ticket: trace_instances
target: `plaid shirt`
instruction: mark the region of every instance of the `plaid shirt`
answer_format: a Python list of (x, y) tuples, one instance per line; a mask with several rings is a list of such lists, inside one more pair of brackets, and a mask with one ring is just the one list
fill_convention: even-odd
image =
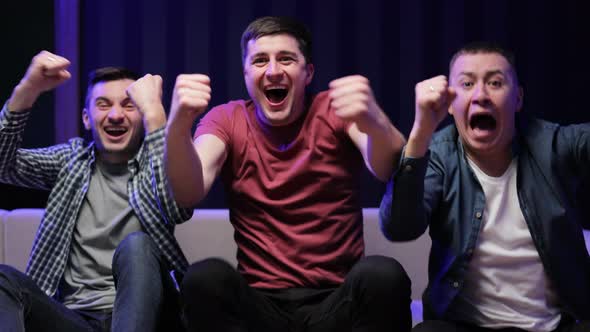
[[(10, 113), (5, 105), (0, 113), (0, 182), (33, 188), (51, 190), (45, 212), (35, 238), (27, 268), (27, 273), (47, 295), (53, 296), (61, 279), (67, 263), (74, 228), (81, 205), (88, 188), (95, 159), (95, 145), (80, 138), (73, 138), (67, 143), (39, 149), (20, 149), (24, 128), (30, 112)], [(140, 150), (134, 158), (127, 163), (132, 176), (127, 186), (130, 204), (145, 231), (154, 241), (171, 268), (177, 271), (184, 272), (188, 264), (174, 236), (174, 226), (190, 218), (192, 210), (178, 208), (169, 191), (163, 167), (164, 129), (162, 128), (147, 135)]]

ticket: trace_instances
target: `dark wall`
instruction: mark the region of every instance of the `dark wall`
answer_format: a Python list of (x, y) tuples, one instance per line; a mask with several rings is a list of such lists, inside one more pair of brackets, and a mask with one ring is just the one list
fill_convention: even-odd
[[(185, 72), (199, 72), (211, 75), (213, 92), (211, 105), (246, 97), (241, 68), (239, 42), (242, 31), (251, 20), (264, 15), (283, 15), (294, 16), (308, 25), (314, 36), (314, 59), (316, 74), (310, 90), (322, 91), (332, 79), (351, 74), (362, 74), (370, 79), (377, 99), (397, 127), (407, 135), (413, 122), (414, 85), (419, 81), (435, 75), (448, 73), (448, 61), (453, 51), (468, 41), (483, 39), (496, 40), (516, 50), (520, 77), (525, 87), (525, 111), (559, 123), (588, 122), (590, 117), (586, 104), (589, 53), (585, 44), (590, 38), (584, 23), (587, 18), (580, 1), (441, 0), (392, 1), (388, 0), (319, 1), (307, 0), (277, 1), (263, 0), (80, 0), (80, 88), (84, 93), (86, 74), (90, 69), (107, 65), (123, 65), (139, 71), (159, 74), (164, 77), (164, 105), (168, 107), (175, 76)], [(52, 9), (50, 4), (40, 4), (45, 7), (30, 13), (21, 8), (7, 20), (1, 20), (4, 45), (18, 45), (12, 55), (4, 50), (3, 55), (16, 57), (5, 70), (15, 70), (5, 76), (4, 84), (11, 82), (0, 93), (7, 94), (21, 76), (31, 56), (43, 47), (52, 48)], [(364, 172), (363, 206), (377, 206), (384, 186)], [(41, 138), (40, 142), (30, 143), (44, 145), (52, 138), (49, 113), (37, 112), (31, 120), (42, 124), (27, 132)], [(225, 205), (220, 186), (216, 186), (202, 207), (221, 207)]]
[[(23, 76), (33, 56), (44, 49), (53, 50), (54, 41), (53, 30), (53, 3), (49, 1), (43, 1), (35, 2), (34, 7), (31, 3), (23, 1), (11, 1), (1, 6), (0, 31), (0, 40), (2, 44), (2, 78), (0, 82), (0, 98), (2, 105), (10, 96), (13, 89)], [(23, 147), (41, 147), (54, 144), (53, 93), (47, 93), (40, 97), (35, 106), (24, 136)], [(12, 209), (20, 207), (44, 207), (47, 197), (47, 192), (20, 188), (0, 183), (0, 209)]]
[[(311, 91), (325, 90), (330, 80), (349, 74), (362, 74), (370, 79), (377, 99), (396, 126), (408, 135), (413, 119), (414, 85), (419, 81), (435, 75), (448, 73), (448, 61), (453, 51), (468, 41), (483, 39), (496, 40), (515, 50), (519, 59), (521, 79), (525, 85), (525, 110), (547, 119), (564, 123), (590, 121), (588, 112), (580, 101), (586, 93), (587, 51), (583, 44), (590, 37), (582, 23), (586, 18), (579, 2), (508, 1), (438, 0), (392, 1), (388, 0), (341, 1), (335, 0), (296, 0), (284, 2), (259, 0), (139, 1), (104, 0), (99, 2), (86, 2), (82, 12), (82, 74), (95, 67), (110, 64), (121, 64), (141, 71), (162, 74), (165, 80), (165, 105), (168, 105), (175, 77), (182, 72), (198, 72), (210, 75), (212, 79), (212, 106), (233, 99), (247, 97), (241, 71), (239, 41), (242, 31), (251, 20), (264, 15), (283, 15), (294, 16), (308, 25), (314, 36), (314, 60), (316, 72)], [(365, 172), (363, 176), (364, 206), (377, 206), (384, 187)], [(202, 206), (224, 207), (222, 191), (217, 186)]]

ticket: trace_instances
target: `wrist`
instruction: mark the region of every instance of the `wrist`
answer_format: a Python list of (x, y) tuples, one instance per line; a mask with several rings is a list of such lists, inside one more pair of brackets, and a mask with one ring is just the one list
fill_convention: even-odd
[(178, 121), (171, 117), (166, 124), (166, 136), (175, 137), (176, 139), (189, 137), (189, 139), (192, 139), (192, 122), (184, 121)]
[(15, 88), (8, 102), (8, 110), (11, 112), (22, 112), (32, 107), (40, 94), (40, 93), (36, 91), (23, 82), (20, 82)]
[(381, 110), (377, 110), (373, 112), (368, 112), (364, 114), (364, 116), (358, 118), (354, 121), (361, 132), (369, 133), (382, 132), (388, 132), (389, 127), (391, 123), (388, 116)]
[(143, 120), (145, 128), (148, 134), (153, 132), (158, 129), (166, 125), (166, 115), (162, 107), (159, 108), (161, 109), (143, 113)]
[(432, 136), (432, 132), (427, 131), (423, 131), (418, 128), (414, 126), (409, 136), (405, 151), (405, 155), (408, 157), (417, 158), (423, 157), (426, 153)]

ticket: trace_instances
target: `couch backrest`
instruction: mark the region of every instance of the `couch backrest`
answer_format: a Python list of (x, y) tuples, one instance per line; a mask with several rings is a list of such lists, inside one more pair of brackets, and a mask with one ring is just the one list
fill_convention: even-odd
[[(233, 236), (233, 228), (229, 220), (229, 212), (225, 209), (202, 209), (195, 211), (190, 220), (177, 226), (175, 234), (189, 262), (193, 262), (209, 257), (221, 257), (236, 266), (236, 246)], [(412, 281), (412, 290), (413, 298), (418, 299), (426, 285), (427, 279), (427, 254), (430, 248), (430, 241), (427, 235), (408, 243), (392, 243), (386, 240), (380, 233), (378, 222), (378, 208), (364, 208), (363, 212), (365, 225), (364, 230), (364, 237), (367, 255), (379, 254), (394, 257), (404, 266)], [(3, 243), (0, 247), (4, 251), (3, 262), (24, 271), (36, 232), (44, 209), (18, 209), (6, 212), (3, 224)]]
[[(175, 234), (189, 262), (193, 262), (208, 257), (220, 257), (236, 265), (236, 245), (233, 239), (233, 229), (230, 223), (228, 210), (222, 209), (204, 209), (195, 211), (191, 219), (185, 223), (177, 226)], [(431, 244), (428, 235), (424, 234), (418, 239), (414, 241), (401, 243), (393, 243), (386, 240), (380, 233), (378, 221), (378, 208), (364, 208), (363, 212), (364, 218), (364, 237), (367, 255), (379, 254), (394, 257), (403, 265), (412, 281), (412, 295), (413, 299), (419, 299), (427, 283), (427, 257)], [(43, 209), (19, 209), (11, 211), (0, 210), (0, 263), (8, 264), (24, 271), (35, 235), (38, 226), (43, 213)], [(583, 231), (589, 253), (590, 251), (590, 231)]]
[[(229, 221), (229, 212), (225, 209), (217, 210), (211, 209), (195, 210), (191, 220), (176, 227), (176, 236), (188, 260), (192, 262), (209, 257), (220, 257), (225, 259), (235, 266), (237, 264), (236, 253), (237, 247), (233, 238), (233, 228)], [(419, 299), (427, 283), (427, 258), (430, 247), (430, 239), (426, 233), (414, 241), (402, 243), (393, 243), (386, 240), (379, 230), (378, 208), (363, 208), (364, 224), (364, 236), (366, 255), (382, 255), (394, 257), (403, 265), (412, 281), (412, 295), (413, 299)]]
[(2, 247), (4, 251), (4, 264), (10, 265), (22, 271), (25, 270), (28, 259), (34, 238), (42, 216), (45, 211), (42, 209), (18, 209), (7, 212), (3, 217), (4, 233)]

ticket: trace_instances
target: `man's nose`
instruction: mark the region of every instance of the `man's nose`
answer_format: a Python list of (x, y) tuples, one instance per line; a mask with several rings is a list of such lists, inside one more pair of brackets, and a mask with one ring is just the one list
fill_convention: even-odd
[(489, 102), (490, 100), (488, 92), (487, 86), (485, 83), (481, 83), (476, 85), (474, 91), (473, 89), (472, 101), (479, 104), (485, 104)]
[(265, 74), (269, 80), (280, 80), (283, 72), (281, 67), (279, 63), (273, 60), (269, 62), (269, 63)]
[(108, 119), (111, 121), (117, 121), (115, 122), (122, 121), (124, 117), (123, 115), (123, 111), (120, 107), (116, 106), (113, 106), (109, 111), (108, 115)]

